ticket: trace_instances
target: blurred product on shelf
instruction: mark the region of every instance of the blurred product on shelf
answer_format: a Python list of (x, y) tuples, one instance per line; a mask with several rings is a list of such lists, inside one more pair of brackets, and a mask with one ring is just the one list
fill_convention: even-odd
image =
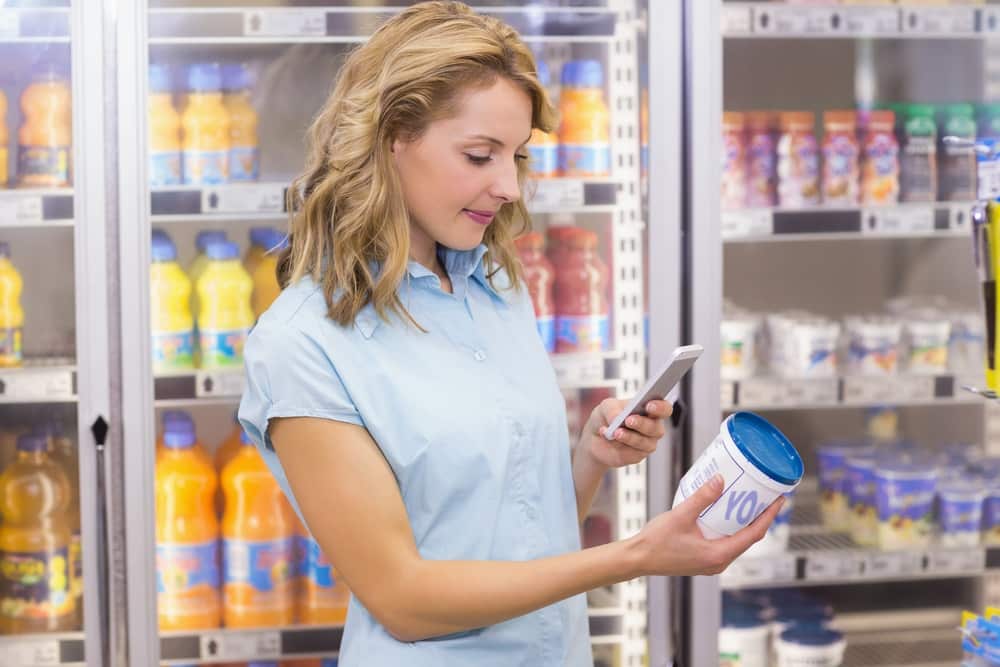
[(939, 471), (928, 456), (901, 451), (894, 454), (886, 451), (878, 462), (874, 472), (877, 521), (877, 546), (884, 550), (891, 550), (925, 548), (930, 545), (934, 529), (933, 514), (936, 482)]
[(561, 176), (571, 178), (607, 177), (611, 172), (610, 127), (610, 113), (604, 98), (604, 74), (601, 64), (595, 60), (579, 60), (566, 63), (562, 71), (562, 88), (559, 101), (560, 122), (559, 139), (559, 170)]
[(876, 443), (883, 442), (894, 442), (899, 440), (899, 409), (893, 406), (883, 405), (875, 405), (867, 408), (865, 412), (865, 433), (867, 438)]
[(224, 94), (223, 102), (230, 120), (229, 178), (230, 182), (253, 182), (258, 180), (260, 159), (257, 130), (258, 120), (257, 113), (251, 101), (253, 82), (251, 71), (243, 64), (227, 64), (222, 66), (222, 86)]
[(546, 350), (551, 353), (556, 350), (556, 335), (554, 289), (555, 271), (544, 252), (545, 238), (540, 232), (529, 232), (515, 241), (524, 274), (524, 278), (534, 308), (538, 330)]
[(844, 323), (848, 341), (847, 358), (848, 373), (869, 376), (890, 376), (896, 374), (899, 366), (900, 346), (902, 334), (902, 326), (897, 319), (883, 317), (847, 317)]
[(865, 443), (852, 441), (833, 441), (820, 444), (817, 451), (818, 469), (818, 479), (820, 495), (820, 510), (823, 524), (832, 531), (842, 532), (850, 530), (850, 503), (848, 495), (847, 459), (866, 447)]
[(645, 61), (640, 61), (640, 125), (639, 129), (640, 139), (640, 172), (643, 177), (647, 176), (649, 161), (649, 100), (648, 67)]
[(557, 243), (550, 246), (550, 256), (555, 272), (554, 291), (556, 330), (556, 352), (562, 353), (585, 352), (601, 352), (609, 349), (611, 344), (610, 319), (610, 307), (607, 299), (608, 271), (597, 253), (598, 235), (588, 230), (573, 227), (564, 229), (557, 235), (549, 237)]
[(9, 169), (9, 144), (10, 138), (7, 121), (8, 105), (8, 100), (4, 91), (0, 90), (0, 189), (8, 187), (10, 178)]
[(974, 201), (977, 196), (977, 161), (974, 146), (977, 135), (977, 127), (974, 104), (946, 104), (941, 109), (939, 124), (942, 143), (939, 149), (940, 160), (938, 193), (941, 201)]
[(248, 274), (252, 276), (259, 262), (265, 255), (269, 249), (268, 242), (274, 229), (270, 227), (254, 227), (250, 229), (249, 236), (250, 244), (243, 258), (244, 266)]
[(759, 607), (728, 604), (724, 603), (721, 623), (718, 635), (719, 667), (768, 667), (770, 648), (770, 624), (762, 618)]
[[(559, 175), (559, 140), (555, 132), (545, 132), (536, 128), (532, 132), (528, 147), (530, 158), (530, 164), (532, 175), (538, 178), (552, 178)], [(547, 88), (550, 84), (550, 70), (545, 60), (539, 60), (537, 64), (537, 73), (540, 83)], [(555, 104), (555, 99), (550, 101)]]
[(973, 311), (956, 311), (951, 314), (951, 336), (949, 341), (948, 360), (950, 369), (955, 373), (970, 374), (983, 373), (983, 361), (985, 354), (985, 324), (982, 315)]
[[(156, 448), (157, 456), (161, 455), (165, 448), (165, 444), (166, 434), (171, 431), (195, 431), (195, 425), (191, 415), (187, 412), (180, 410), (166, 410), (162, 416), (162, 424), (161, 435), (157, 442)], [(203, 444), (197, 440), (191, 448), (195, 454), (211, 465), (212, 460)]]
[(206, 249), (208, 262), (196, 285), (200, 306), (198, 314), (198, 324), (200, 367), (206, 369), (242, 368), (243, 362), (243, 347), (255, 320), (251, 304), (253, 281), (239, 261), (239, 250), (236, 243), (224, 241), (209, 244)]
[(1000, 139), (1000, 103), (982, 103), (977, 106), (977, 131), (979, 138), (994, 139)]
[[(198, 281), (208, 264), (207, 246), (211, 243), (229, 240), (224, 230), (203, 230), (198, 232), (195, 242), (196, 254), (187, 270), (192, 285), (191, 306), (191, 313), (195, 318), (199, 317), (200, 309), (200, 298), (196, 288)], [(197, 332), (197, 321), (196, 323), (196, 334)]]
[(71, 180), (72, 116), (72, 107), (70, 87), (63, 73), (52, 64), (41, 67), (36, 73), (31, 84), (22, 92), (20, 103), (24, 120), (18, 134), (18, 183), (20, 187), (32, 187), (49, 188), (70, 186)]
[(755, 375), (758, 369), (757, 363), (762, 324), (761, 318), (728, 303), (724, 309), (724, 316), (720, 326), (721, 340), (721, 379), (735, 381), (747, 379)]
[(151, 186), (158, 187), (178, 185), (182, 180), (181, 118), (173, 104), (173, 88), (170, 77), (170, 71), (165, 65), (151, 64), (149, 68), (149, 106), (150, 140), (149, 180)]
[(982, 512), (983, 534), (983, 544), (989, 546), (1000, 546), (1000, 480), (987, 477), (984, 481), (984, 499)]
[(784, 631), (777, 640), (777, 667), (841, 667), (846, 649), (846, 642), (842, 633), (824, 627), (812, 625), (799, 625)]
[(942, 480), (937, 489), (939, 516), (942, 546), (952, 548), (975, 547), (982, 542), (982, 521), (983, 507), (986, 494), (982, 481), (970, 475), (963, 475), (960, 477)]
[(716, 437), (682, 477), (673, 501), (674, 508), (693, 494), (716, 475), (723, 476), (725, 490), (719, 500), (698, 517), (700, 531), (709, 539), (716, 539), (733, 534), (748, 525), (769, 507), (779, 496), (793, 492), (801, 480), (804, 470), (802, 459), (794, 446), (780, 430), (758, 415), (747, 412), (736, 412), (724, 420)]
[[(242, 448), (243, 430), (239, 422), (238, 411), (233, 413), (233, 427), (229, 434), (219, 445), (215, 451), (213, 465), (220, 480), (225, 467)], [(225, 498), (222, 485), (220, 482), (215, 495), (215, 504), (218, 515), (221, 517), (225, 508)]]
[(814, 134), (815, 116), (810, 112), (784, 112), (779, 115), (781, 131), (777, 144), (777, 182), (778, 204), (786, 208), (798, 208), (817, 205), (820, 200), (820, 151)]
[(876, 547), (878, 542), (878, 522), (876, 480), (875, 474), (876, 464), (876, 455), (872, 449), (864, 449), (857, 451), (853, 451), (846, 457), (845, 466), (847, 499), (849, 508), (848, 526), (851, 537), (856, 544), (865, 547)]
[(900, 139), (900, 202), (934, 202), (937, 198), (937, 130), (933, 106), (924, 104), (906, 104), (901, 106), (903, 111), (902, 133)]
[(223, 102), (221, 69), (217, 63), (191, 65), (188, 71), (186, 104), (182, 116), (183, 142), (183, 183), (189, 185), (213, 185), (227, 183), (230, 177), (229, 157), (231, 147), (230, 126), (230, 116)]
[(225, 627), (232, 628), (277, 627), (293, 624), (295, 612), (294, 567), (294, 523), (293, 512), (274, 477), (244, 431), (241, 441), (243, 445), (222, 471), (221, 481), (225, 496), (225, 508), (222, 521), (223, 563), (223, 612)]
[(219, 525), (213, 503), (218, 478), (207, 457), (195, 449), (197, 442), (193, 423), (177, 416), (169, 421), (164, 419), (163, 449), (157, 457), (155, 479), (156, 538), (157, 542), (156, 563), (159, 626), (162, 631), (211, 629), (219, 627), (221, 618), (221, 603), (219, 591)]
[(350, 591), (343, 579), (324, 554), (319, 544), (311, 535), (302, 523), (292, 514), (295, 523), (296, 561), (295, 577), (296, 622), (305, 625), (318, 625), (341, 624), (345, 622), (350, 598)]
[(160, 373), (193, 369), (195, 360), (194, 320), (190, 309), (191, 299), (191, 281), (177, 262), (176, 248), (167, 235), (154, 233), (152, 241), (150, 276), (151, 349), (152, 353), (153, 373)]
[(992, 667), (1000, 663), (1000, 609), (988, 607), (982, 617), (967, 611), (962, 612), (961, 632), (963, 657), (961, 665), (965, 667)]
[(824, 112), (823, 117), (824, 131), (822, 181), (823, 203), (834, 206), (856, 206), (860, 200), (860, 149), (857, 136), (857, 117), (855, 111), (838, 110)]
[(567, 426), (570, 437), (571, 446), (575, 446), (576, 441), (582, 432), (582, 428), (584, 424), (584, 416), (582, 412), (582, 408), (581, 391), (577, 389), (562, 389), (562, 393), (565, 401), (567, 421)]
[(746, 120), (744, 113), (729, 111), (723, 113), (722, 122), (722, 171), (721, 176), (722, 188), (721, 205), (724, 210), (733, 210), (743, 208), (747, 203), (748, 166)]
[(838, 356), (837, 349), (842, 327), (838, 322), (800, 311), (793, 311), (766, 316), (770, 339), (770, 356), (769, 365), (773, 373), (782, 377), (834, 378), (837, 373)]
[(277, 276), (278, 261), (281, 253), (288, 245), (287, 236), (281, 231), (271, 228), (262, 238), (264, 245), (264, 254), (260, 256), (253, 271), (249, 272), (253, 285), (251, 301), (253, 314), (256, 321), (270, 306), (279, 295), (281, 291)]
[(866, 114), (863, 136), (861, 178), (861, 203), (868, 205), (885, 205), (897, 203), (899, 199), (900, 181), (899, 147), (895, 132), (895, 113), (890, 110), (875, 110)]
[(755, 208), (776, 206), (777, 200), (776, 182), (777, 178), (776, 151), (773, 113), (767, 112), (750, 112), (745, 115), (748, 136), (746, 140), (747, 168), (747, 196), (746, 205)]
[(70, 555), (72, 527), (69, 520), (79, 499), (71, 497), (70, 484), (63, 469), (48, 456), (48, 440), (43, 434), (21, 435), (17, 441), (17, 457), (0, 475), (0, 514), (4, 518), (0, 527), (0, 634), (19, 634), (74, 630), (77, 624), (76, 599), (73, 592)]
[(23, 359), (23, 341), (24, 313), (21, 301), (23, 282), (21, 275), (11, 260), (10, 244), (0, 241), (0, 367), (12, 367), (21, 366)]
[(613, 525), (611, 520), (605, 513), (592, 513), (586, 517), (583, 523), (582, 530), (582, 542), (583, 548), (588, 548), (602, 545), (610, 543), (613, 538)]

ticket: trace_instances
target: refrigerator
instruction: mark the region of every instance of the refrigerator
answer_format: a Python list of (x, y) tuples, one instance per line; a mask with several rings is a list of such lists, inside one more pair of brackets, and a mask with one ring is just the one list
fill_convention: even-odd
[[(679, 342), (704, 344), (706, 351), (683, 390), (690, 409), (682, 441), (663, 469), (650, 471), (650, 513), (667, 508), (677, 480), (718, 435), (722, 420), (739, 411), (756, 412), (785, 433), (802, 456), (806, 475), (793, 496), (787, 522), (768, 535), (765, 549), (739, 558), (720, 576), (650, 583), (651, 665), (745, 664), (776, 664), (768, 633), (756, 616), (773, 620), (790, 598), (819, 612), (831, 652), (843, 651), (843, 665), (955, 665), (962, 660), (961, 612), (997, 604), (996, 547), (990, 543), (989, 468), (997, 453), (996, 404), (967, 389), (983, 387), (984, 322), (971, 235), (971, 213), (977, 199), (974, 140), (991, 134), (990, 120), (997, 94), (996, 6), (972, 2), (698, 2), (651, 4), (651, 32), (675, 25), (683, 32), (682, 101), (658, 93), (658, 71), (651, 80), (652, 168), (679, 169), (680, 197), (650, 191), (653, 272), (662, 248), (678, 247), (680, 294), (662, 280), (652, 280), (652, 330), (673, 316), (680, 320)], [(661, 118), (680, 117), (679, 147), (668, 146), (657, 137)], [(652, 336), (650, 358), (665, 355), (677, 341)], [(954, 493), (971, 497), (963, 522), (954, 522)], [(898, 481), (904, 468), (923, 481), (903, 491)], [(764, 628), (760, 641), (733, 638), (751, 626)], [(806, 613), (781, 627), (805, 626)], [(793, 633), (779, 635), (793, 645), (802, 636)], [(754, 623), (739, 620), (751, 608)]]
[[(163, 342), (153, 338), (150, 285), (166, 239), (178, 264), (190, 273), (200, 232), (223, 232), (245, 257), (256, 228), (287, 230), (286, 188), (304, 165), (305, 131), (329, 93), (340, 63), (380, 22), (411, 3), (401, 1), (357, 2), (148, 0), (105, 4), (104, 50), (114, 62), (105, 69), (105, 113), (114, 115), (106, 141), (114, 146), (114, 221), (105, 228), (119, 252), (107, 275), (91, 276), (93, 284), (114, 283), (120, 330), (113, 352), (121, 362), (116, 398), (120, 436), (109, 461), (111, 540), (107, 641), (112, 665), (258, 664), (335, 665), (343, 624), (307, 625), (298, 621), (273, 627), (159, 629), (158, 597), (168, 584), (158, 570), (155, 486), (158, 452), (167, 413), (186, 412), (210, 459), (224, 442), (238, 437), (233, 417), (244, 385), (243, 368), (153, 368)], [(603, 98), (610, 109), (610, 170), (602, 176), (538, 178), (526, 191), (535, 230), (547, 236), (555, 228), (580, 227), (596, 239), (608, 278), (604, 286), (611, 332), (606, 344), (583, 352), (553, 353), (550, 357), (565, 396), (570, 427), (578, 432), (589, 411), (604, 397), (632, 395), (641, 386), (646, 374), (645, 197), (643, 145), (648, 133), (642, 92), (647, 35), (646, 4), (629, 0), (588, 0), (581, 2), (481, 2), (472, 7), (513, 24), (550, 72), (549, 92), (557, 101), (565, 63), (583, 60), (596, 61), (602, 73)], [(163, 105), (172, 106), (183, 122), (190, 96), (204, 91), (191, 86), (191, 78), (214, 68), (243, 67), (242, 84), (257, 118), (256, 165), (238, 182), (181, 176), (182, 183), (163, 181)], [(597, 665), (641, 665), (646, 653), (646, 585), (640, 579), (588, 594), (590, 626)], [(646, 466), (642, 464), (610, 472), (581, 534), (584, 544), (597, 544), (638, 532), (646, 518)], [(103, 664), (88, 647), (87, 664)]]

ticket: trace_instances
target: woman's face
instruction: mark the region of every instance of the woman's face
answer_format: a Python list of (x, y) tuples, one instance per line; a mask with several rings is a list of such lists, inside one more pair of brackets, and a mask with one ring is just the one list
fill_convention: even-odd
[(454, 117), (433, 122), (419, 138), (410, 142), (394, 141), (393, 152), (411, 222), (411, 255), (420, 262), (433, 262), (437, 243), (456, 250), (469, 250), (479, 245), (489, 224), (500, 207), (521, 197), (516, 171), (518, 162), (528, 157), (526, 145), (532, 130), (532, 104), (528, 94), (505, 78), (500, 78), (488, 88), (470, 90), (460, 98), (457, 113)]

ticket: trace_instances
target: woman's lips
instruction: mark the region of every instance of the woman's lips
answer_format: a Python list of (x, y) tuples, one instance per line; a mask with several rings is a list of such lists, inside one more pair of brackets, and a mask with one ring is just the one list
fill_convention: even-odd
[(495, 213), (491, 211), (475, 211), (467, 209), (463, 209), (463, 212), (476, 223), (484, 226), (490, 224), (495, 216)]

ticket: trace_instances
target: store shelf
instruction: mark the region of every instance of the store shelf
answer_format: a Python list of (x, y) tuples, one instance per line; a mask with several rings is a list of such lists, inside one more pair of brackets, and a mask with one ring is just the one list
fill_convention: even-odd
[(847, 7), (833, 3), (826, 6), (784, 6), (778, 3), (747, 3), (737, 2), (723, 4), (722, 31), (725, 38), (882, 38), (901, 39), (954, 38), (995, 38), (1000, 36), (1000, 8), (963, 6), (935, 7), (914, 6), (910, 7), (873, 6), (869, 7)]
[(973, 202), (950, 202), (933, 204), (902, 204), (894, 206), (847, 208), (820, 207), (800, 209), (750, 209), (722, 212), (722, 239), (727, 242), (757, 242), (797, 240), (859, 239), (882, 238), (946, 238), (965, 237), (969, 235), (969, 217)]
[[(180, 186), (152, 189), (150, 205), (154, 223), (190, 220), (200, 216), (211, 216), (215, 219), (229, 217), (240, 219), (285, 219), (287, 182), (261, 182), (245, 184), (228, 184), (216, 186)], [(548, 179), (532, 182), (525, 195), (531, 213), (567, 212), (585, 213), (611, 211), (616, 205), (619, 183), (606, 180)]]
[[(379, 7), (300, 7), (294, 8), (227, 7), (209, 8), (153, 9), (149, 11), (149, 44), (304, 43), (358, 43), (367, 39), (378, 25), (398, 11), (391, 8)], [(498, 17), (519, 31), (526, 41), (607, 42), (614, 38), (616, 13), (607, 9), (530, 7), (479, 8), (481, 13)]]
[(0, 637), (0, 665), (23, 667), (55, 667), (84, 665), (84, 633), (77, 633), (56, 633)]
[(756, 410), (780, 409), (806, 409), (840, 407), (862, 407), (881, 404), (904, 405), (973, 404), (980, 401), (979, 396), (962, 388), (982, 384), (978, 376), (967, 378), (951, 375), (931, 376), (900, 375), (889, 377), (850, 376), (826, 379), (802, 379), (771, 377), (761, 377), (721, 383), (721, 406), (724, 411), (739, 409)]
[(75, 366), (66, 364), (66, 360), (29, 359), (19, 368), (0, 368), (0, 404), (73, 402), (77, 400), (77, 372)]
[[(158, 406), (163, 407), (195, 401), (200, 403), (215, 402), (230, 403), (239, 399), (245, 387), (245, 376), (242, 368), (222, 370), (198, 370), (161, 374), (154, 376), (154, 395)], [(619, 365), (622, 355), (618, 351), (588, 354), (554, 354), (550, 356), (560, 387), (564, 389), (574, 389), (608, 387), (616, 387), (621, 383), (618, 379)], [(0, 403), (4, 399), (0, 392)], [(0, 380), (4, 377), (0, 371)]]
[(74, 213), (73, 190), (66, 188), (61, 189), (0, 189), (0, 227), (39, 227), (72, 226)]
[(70, 10), (66, 8), (0, 8), (0, 44), (17, 43), (70, 43)]

